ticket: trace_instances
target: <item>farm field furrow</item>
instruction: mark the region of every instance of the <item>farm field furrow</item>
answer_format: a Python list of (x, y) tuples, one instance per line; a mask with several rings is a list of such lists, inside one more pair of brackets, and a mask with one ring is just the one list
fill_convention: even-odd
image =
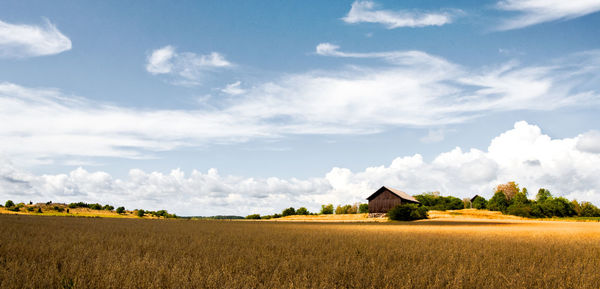
[(125, 219), (6, 215), (0, 215), (0, 288), (600, 288), (600, 224), (592, 222), (506, 222), (437, 221), (378, 223), (326, 223)]

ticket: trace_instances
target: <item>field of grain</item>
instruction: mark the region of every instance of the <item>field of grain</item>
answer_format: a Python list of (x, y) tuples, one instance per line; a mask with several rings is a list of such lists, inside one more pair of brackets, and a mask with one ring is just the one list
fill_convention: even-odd
[(481, 222), (432, 220), (408, 223), (344, 223), (163, 220), (0, 215), (0, 288), (600, 288), (600, 223), (535, 222)]

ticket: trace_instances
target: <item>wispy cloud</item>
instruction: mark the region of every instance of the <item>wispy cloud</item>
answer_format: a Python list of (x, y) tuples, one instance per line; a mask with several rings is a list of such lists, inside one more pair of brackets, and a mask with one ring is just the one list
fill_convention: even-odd
[(241, 81), (236, 81), (236, 82), (229, 84), (224, 88), (220, 90), (227, 94), (234, 95), (238, 95), (242, 94), (246, 92), (246, 90), (242, 89), (241, 86)]
[(563, 20), (575, 18), (600, 11), (600, 1), (594, 0), (570, 0), (566, 1), (562, 0), (504, 0), (498, 2), (496, 6), (501, 10), (510, 11), (519, 13), (519, 15), (508, 19), (497, 28), (500, 30), (508, 30), (521, 28), (541, 23), (559, 20)]
[[(60, 158), (104, 157), (141, 158), (148, 157), (157, 151), (169, 151), (188, 146), (201, 146), (213, 143), (243, 142), (251, 139), (279, 137), (294, 134), (363, 134), (380, 132), (395, 127), (436, 127), (469, 121), (492, 112), (523, 110), (550, 110), (573, 106), (598, 106), (600, 102), (600, 89), (596, 80), (600, 77), (599, 51), (590, 51), (537, 66), (524, 66), (511, 62), (496, 67), (468, 68), (420, 51), (399, 51), (359, 53), (342, 51), (331, 45), (319, 45), (321, 55), (349, 58), (376, 58), (376, 62), (369, 66), (350, 65), (333, 70), (312, 71), (287, 75), (262, 83), (254, 84), (234, 98), (209, 98), (210, 105), (193, 108), (173, 110), (127, 108), (67, 96), (57, 90), (40, 88), (29, 88), (10, 83), (0, 83), (0, 152), (20, 158), (23, 162), (42, 162)], [(236, 93), (240, 92), (240, 84), (236, 82), (224, 89)]]
[(399, 188), (411, 194), (416, 194), (429, 191), (438, 191), (460, 197), (471, 197), (477, 193), (490, 198), (495, 185), (509, 181), (515, 181), (532, 191), (542, 187), (550, 189), (554, 195), (565, 196), (583, 201), (591, 201), (600, 206), (600, 152), (593, 153), (580, 150), (577, 145), (585, 136), (579, 136), (572, 138), (554, 139), (543, 133), (539, 127), (525, 122), (516, 122), (514, 127), (494, 138), (486, 150), (456, 148), (438, 155), (431, 161), (425, 161), (420, 154), (395, 158), (389, 165), (369, 167), (357, 172), (344, 168), (333, 167), (326, 175), (308, 179), (254, 178), (221, 175), (215, 168), (202, 173), (193, 169), (189, 175), (178, 169), (165, 173), (132, 169), (127, 177), (118, 179), (105, 172), (92, 172), (79, 168), (66, 174), (46, 175), (35, 175), (16, 168), (7, 161), (0, 161), (0, 198), (18, 201), (47, 200), (70, 202), (79, 201), (110, 203), (131, 208), (165, 209), (183, 215), (248, 214), (253, 213), (270, 214), (291, 206), (305, 206), (315, 212), (324, 203), (342, 204), (356, 202), (364, 202), (364, 198), (383, 184)]
[(446, 132), (444, 129), (429, 129), (427, 135), (421, 138), (420, 139), (421, 142), (426, 143), (435, 143), (444, 140)]
[(0, 20), (0, 57), (11, 58), (22, 58), (49, 55), (57, 54), (72, 49), (71, 40), (60, 32), (53, 23), (47, 20), (45, 22), (45, 26), (41, 26), (20, 24), (12, 24), (4, 22)]
[(203, 55), (200, 55), (190, 52), (177, 53), (175, 47), (169, 45), (155, 50), (147, 57), (146, 69), (150, 74), (157, 75), (164, 74), (174, 76), (173, 83), (184, 85), (199, 85), (205, 77), (205, 74), (216, 69), (231, 67), (232, 63), (225, 59), (225, 57), (219, 53), (215, 52)]
[(436, 26), (440, 26), (451, 23), (456, 15), (462, 11), (454, 10), (451, 12), (425, 12), (402, 10), (398, 11), (384, 10), (378, 10), (375, 2), (369, 1), (362, 1), (360, 0), (353, 3), (349, 12), (342, 20), (348, 23), (376, 23), (384, 25), (389, 29), (393, 29), (401, 27), (415, 27)]

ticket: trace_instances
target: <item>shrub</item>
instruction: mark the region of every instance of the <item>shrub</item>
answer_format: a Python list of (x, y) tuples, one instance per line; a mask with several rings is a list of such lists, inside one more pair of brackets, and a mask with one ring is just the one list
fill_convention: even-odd
[(388, 211), (388, 218), (391, 220), (409, 221), (421, 219), (425, 219), (428, 217), (427, 212), (428, 211), (427, 207), (414, 204), (403, 204), (395, 207)]
[(284, 216), (295, 215), (296, 213), (295, 209), (292, 207), (285, 209), (282, 211), (282, 216)]
[(7, 200), (5, 204), (5, 207), (8, 208), (15, 206), (14, 202), (11, 200)]
[(260, 214), (253, 214), (246, 216), (246, 219), (261, 219), (261, 218)]
[(137, 210), (137, 213), (136, 213), (138, 217), (143, 217), (145, 215), (145, 211), (142, 209)]
[(297, 210), (296, 211), (296, 215), (309, 215), (310, 213), (305, 207), (301, 207)]
[(364, 203), (366, 204), (360, 204), (359, 207), (359, 213), (366, 213), (370, 212), (368, 210), (368, 204)]
[(114, 207), (110, 205), (106, 204), (108, 205), (103, 206), (103, 208), (101, 209), (105, 210), (110, 211), (114, 210)]
[(63, 212), (64, 210), (63, 208), (58, 206), (54, 206), (53, 209), (58, 212)]
[(27, 211), (32, 212), (34, 211), (34, 207), (27, 207)]
[(322, 205), (321, 208), (320, 214), (333, 214), (334, 211), (333, 206), (332, 204), (328, 204), (326, 205)]
[(37, 213), (42, 213), (42, 212), (41, 208), (38, 208)]
[(125, 208), (121, 206), (120, 208), (119, 206), (116, 210), (117, 213), (119, 214), (123, 214), (125, 212)]

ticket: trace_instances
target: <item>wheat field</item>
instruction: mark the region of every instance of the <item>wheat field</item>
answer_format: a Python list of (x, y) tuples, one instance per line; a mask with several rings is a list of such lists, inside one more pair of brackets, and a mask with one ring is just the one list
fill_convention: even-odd
[(0, 288), (600, 288), (600, 223), (532, 222), (501, 222), (435, 221), (404, 223), (326, 223), (168, 220), (88, 218), (10, 215), (0, 215), (1, 240), (0, 245)]

